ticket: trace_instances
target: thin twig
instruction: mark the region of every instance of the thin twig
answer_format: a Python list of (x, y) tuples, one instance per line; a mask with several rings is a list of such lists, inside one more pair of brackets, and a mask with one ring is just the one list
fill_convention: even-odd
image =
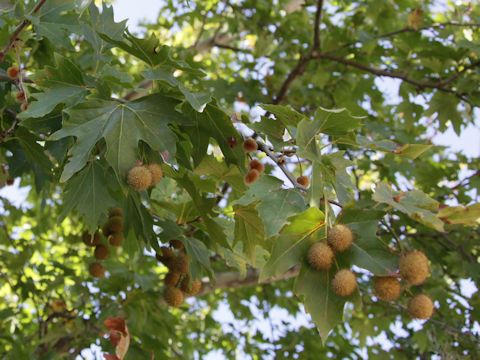
[[(4, 59), (6, 55), (14, 45), (20, 34), (24, 29), (25, 28), (31, 23), (30, 20), (24, 19), (17, 27), (12, 34), (8, 42), (0, 53), (0, 64)], [(46, 0), (40, 0), (36, 6), (34, 8), (31, 14), (33, 14), (37, 13), (44, 4), (45, 4)]]
[(320, 27), (322, 15), (323, 5), (323, 0), (317, 0), (317, 8), (315, 17), (314, 28), (314, 38), (312, 48), (314, 50), (319, 50), (320, 48)]

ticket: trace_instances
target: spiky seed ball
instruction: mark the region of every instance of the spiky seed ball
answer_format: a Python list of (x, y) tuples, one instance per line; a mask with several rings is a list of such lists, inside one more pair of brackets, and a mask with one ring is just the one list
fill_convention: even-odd
[(97, 262), (93, 262), (95, 263), (90, 264), (89, 269), (89, 273), (94, 277), (100, 278), (104, 276), (105, 272), (105, 268), (99, 263)]
[(180, 254), (180, 255), (170, 260), (168, 265), (170, 270), (173, 272), (184, 274), (188, 273), (189, 263), (189, 257), (183, 254)]
[(174, 239), (169, 242), (172, 247), (178, 250), (182, 250), (184, 249), (184, 245), (183, 242), (177, 239)]
[(189, 276), (185, 276), (181, 283), (181, 290), (186, 294), (192, 296), (197, 295), (200, 291), (202, 286), (202, 282), (198, 279), (196, 279), (192, 281)]
[(334, 258), (334, 254), (330, 246), (322, 242), (318, 242), (313, 244), (310, 248), (308, 252), (307, 258), (310, 266), (316, 270), (328, 270), (331, 266), (333, 262)]
[(107, 221), (102, 229), (103, 232), (105, 236), (108, 236), (117, 233), (122, 233), (123, 231), (123, 217), (119, 216), (111, 216)]
[(357, 283), (355, 274), (350, 270), (346, 269), (342, 269), (336, 273), (332, 281), (332, 286), (334, 293), (341, 297), (345, 297), (351, 295), (355, 291), (357, 287)]
[(12, 178), (7, 178), (6, 183), (9, 187), (10, 186), (14, 184), (14, 179)]
[(14, 66), (12, 66), (7, 69), (7, 75), (10, 79), (14, 80), (18, 78), (19, 76), (20, 71), (18, 67)]
[(20, 103), (23, 103), (25, 99), (25, 93), (22, 91), (18, 91), (20, 92), (17, 92), (15, 96), (16, 100)]
[(263, 173), (265, 168), (263, 164), (258, 160), (256, 159), (254, 159), (250, 161), (249, 165), (250, 169), (254, 169), (258, 171), (259, 173)]
[(104, 260), (108, 258), (109, 252), (108, 247), (102, 244), (98, 244), (100, 245), (97, 245), (94, 251), (94, 255), (96, 259), (100, 260)]
[(246, 152), (253, 152), (258, 150), (258, 145), (256, 141), (252, 138), (248, 138), (244, 140), (243, 147), (245, 151)]
[(416, 250), (407, 253), (401, 256), (399, 260), (399, 268), (400, 274), (404, 280), (408, 283), (412, 285), (419, 285), (425, 281), (429, 274), (429, 266), (428, 259), (423, 252)]
[(154, 163), (147, 165), (147, 167), (151, 174), (152, 178), (151, 182), (151, 186), (155, 186), (157, 184), (162, 180), (163, 176), (163, 172), (160, 165), (155, 163)]
[(149, 188), (152, 182), (152, 174), (146, 166), (135, 166), (128, 172), (127, 179), (128, 184), (136, 191), (141, 191), (145, 190)]
[(421, 319), (428, 319), (432, 316), (434, 309), (434, 305), (431, 299), (427, 295), (423, 294), (419, 294), (410, 299), (408, 305), (407, 310), (409, 314), (412, 318)]
[(173, 307), (178, 307), (182, 304), (184, 300), (184, 296), (183, 292), (179, 289), (175, 287), (171, 286), (166, 286), (164, 292), (164, 298), (168, 305), (172, 306)]
[(245, 175), (244, 180), (245, 185), (250, 185), (256, 181), (258, 180), (260, 174), (256, 169), (252, 169)]
[(297, 178), (297, 183), (301, 185), (306, 188), (309, 186), (309, 178), (306, 176), (301, 176)]
[(380, 299), (386, 301), (392, 301), (398, 299), (401, 293), (401, 288), (400, 281), (395, 277), (374, 277), (374, 287), (375, 295)]
[(354, 237), (352, 232), (349, 227), (339, 224), (331, 228), (328, 233), (327, 237), (327, 241), (334, 251), (342, 252), (350, 248), (353, 242)]
[(95, 246), (99, 244), (101, 240), (101, 237), (99, 232), (98, 231), (93, 234), (93, 235), (87, 232), (84, 232), (82, 236), (82, 241), (88, 246)]
[(116, 247), (122, 246), (121, 245), (123, 241), (123, 234), (119, 233), (114, 233), (108, 237), (110, 245)]
[(118, 217), (123, 217), (123, 209), (118, 207), (116, 208), (111, 208), (109, 211), (109, 217), (120, 216)]
[(176, 286), (178, 283), (182, 274), (174, 272), (169, 272), (165, 277), (164, 281), (166, 286)]
[(162, 248), (161, 246), (161, 251), (164, 258), (169, 259), (173, 259), (175, 257), (175, 253), (173, 249), (169, 248), (170, 247), (163, 246)]

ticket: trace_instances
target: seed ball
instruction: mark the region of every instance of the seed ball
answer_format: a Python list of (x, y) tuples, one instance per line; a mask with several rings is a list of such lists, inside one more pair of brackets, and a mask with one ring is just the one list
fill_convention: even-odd
[(186, 274), (188, 273), (189, 263), (189, 257), (183, 254), (180, 254), (180, 255), (170, 260), (168, 264), (169, 269), (173, 272), (181, 273), (182, 274)]
[(123, 241), (123, 234), (119, 233), (114, 233), (108, 237), (110, 245), (116, 247), (122, 246), (121, 245)]
[(166, 286), (176, 286), (178, 283), (182, 274), (174, 272), (169, 272), (165, 277), (164, 281)]
[(82, 241), (88, 246), (95, 246), (99, 244), (101, 240), (101, 237), (99, 232), (98, 231), (94, 233), (93, 236), (89, 233), (88, 232), (84, 232), (82, 236)]
[(309, 186), (309, 178), (306, 176), (301, 176), (297, 178), (297, 183), (301, 185), (306, 188)]
[(347, 269), (342, 269), (336, 273), (332, 281), (332, 287), (335, 294), (342, 297), (346, 297), (350, 295), (355, 291), (357, 287), (357, 283), (355, 274), (351, 271)]
[(109, 217), (120, 216), (118, 217), (123, 217), (123, 209), (118, 207), (117, 208), (113, 208), (109, 210)]
[(105, 236), (108, 236), (117, 233), (122, 233), (123, 231), (123, 217), (119, 216), (111, 216), (107, 221), (102, 230)]
[(400, 281), (395, 277), (374, 277), (374, 287), (375, 295), (380, 299), (386, 301), (392, 301), (398, 299), (401, 293), (401, 288)]
[(353, 234), (351, 230), (346, 225), (338, 224), (331, 228), (329, 232), (328, 231), (327, 241), (334, 251), (341, 252), (345, 251), (350, 248), (353, 242)]
[(184, 249), (184, 245), (183, 242), (177, 239), (173, 239), (175, 240), (171, 240), (169, 243), (172, 247), (178, 250), (182, 250)]
[(14, 66), (12, 66), (8, 68), (6, 72), (8, 77), (13, 80), (17, 79), (19, 76), (20, 71), (18, 67)]
[(421, 284), (425, 281), (429, 274), (429, 266), (428, 259), (423, 252), (416, 250), (404, 254), (400, 257), (399, 262), (399, 268), (400, 274), (404, 280), (408, 283), (412, 285), (417, 285)]
[(258, 171), (260, 173), (264, 172), (265, 167), (259, 160), (255, 159), (254, 159), (250, 161), (249, 165), (250, 169), (254, 169)]
[(200, 280), (196, 279), (192, 281), (189, 276), (185, 276), (181, 283), (181, 290), (186, 294), (192, 296), (197, 295), (200, 291), (202, 287), (202, 283)]
[(178, 307), (183, 304), (184, 299), (184, 295), (182, 291), (179, 289), (175, 287), (171, 286), (166, 286), (164, 292), (164, 298), (168, 305), (172, 306), (173, 307)]
[(407, 310), (409, 314), (412, 318), (419, 319), (429, 319), (433, 314), (434, 309), (434, 305), (431, 299), (427, 295), (423, 294), (419, 294), (410, 299), (408, 305)]
[(326, 244), (321, 242), (317, 242), (311, 246), (308, 252), (307, 258), (310, 265), (313, 269), (318, 270), (326, 270), (330, 269), (334, 259), (334, 254), (330, 246)]
[(245, 185), (250, 185), (256, 181), (258, 180), (260, 174), (256, 169), (252, 169), (245, 175), (244, 180)]
[(23, 103), (25, 99), (25, 93), (22, 91), (18, 91), (20, 92), (17, 92), (15, 96), (16, 100), (20, 103)]
[(94, 255), (96, 259), (100, 260), (104, 260), (107, 259), (109, 254), (108, 247), (102, 244), (98, 244), (100, 245), (97, 245), (94, 251)]
[(155, 186), (157, 184), (162, 180), (163, 176), (163, 172), (160, 165), (159, 164), (151, 163), (153, 164), (149, 164), (147, 167), (151, 174), (152, 179), (151, 184), (151, 186)]
[(256, 141), (252, 138), (248, 138), (246, 139), (245, 140), (243, 146), (245, 152), (253, 152), (258, 150), (258, 145)]
[(89, 265), (89, 273), (94, 277), (99, 278), (103, 277), (105, 273), (105, 268), (100, 264), (101, 263), (95, 262)]
[(128, 172), (127, 179), (127, 183), (131, 186), (133, 190), (138, 191), (142, 191), (148, 189), (152, 183), (152, 175), (148, 168), (144, 166), (135, 166)]

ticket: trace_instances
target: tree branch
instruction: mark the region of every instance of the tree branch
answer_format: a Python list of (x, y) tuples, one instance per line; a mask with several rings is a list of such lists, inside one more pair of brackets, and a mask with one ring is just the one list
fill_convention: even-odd
[(315, 17), (314, 34), (314, 38), (313, 42), (312, 49), (317, 50), (321, 49), (320, 48), (320, 27), (322, 15), (323, 5), (323, 0), (317, 0), (317, 9)]
[[(24, 19), (17, 27), (12, 34), (8, 42), (0, 53), (0, 64), (4, 59), (6, 55), (14, 45), (15, 42), (18, 38), (21, 32), (31, 23), (30, 20)], [(32, 13), (33, 14), (37, 13), (44, 4), (45, 4), (46, 0), (40, 0), (33, 10)]]
[[(254, 269), (249, 269), (246, 276), (242, 278), (238, 272), (228, 272), (220, 273), (215, 275), (216, 283), (204, 282), (201, 291), (197, 296), (208, 295), (216, 290), (225, 289), (234, 289), (251, 286), (259, 284), (259, 272)], [(268, 284), (292, 278), (298, 275), (299, 271), (299, 267), (293, 267), (281, 276), (275, 278), (271, 278), (261, 283), (263, 284)]]

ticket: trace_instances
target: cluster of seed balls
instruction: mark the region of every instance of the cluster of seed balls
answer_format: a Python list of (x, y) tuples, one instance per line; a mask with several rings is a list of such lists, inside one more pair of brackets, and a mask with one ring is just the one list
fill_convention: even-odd
[(163, 172), (160, 165), (155, 163), (152, 163), (147, 165), (138, 165), (130, 169), (127, 175), (127, 182), (132, 189), (136, 191), (143, 191), (149, 188), (154, 186), (162, 180), (163, 176)]
[(202, 285), (201, 281), (197, 279), (193, 280), (188, 274), (189, 266), (189, 257), (186, 255), (184, 246), (182, 242), (178, 240), (173, 240), (168, 244), (170, 245), (161, 247), (161, 252), (156, 255), (157, 259), (163, 263), (169, 270), (164, 279), (165, 286), (163, 296), (167, 304), (173, 307), (178, 307), (182, 305), (186, 296), (192, 296), (196, 295), (200, 292)]
[(21, 70), (16, 66), (10, 66), (7, 70), (6, 72), (8, 77), (15, 82), (15, 83), (20, 90), (16, 92), (15, 96), (16, 100), (20, 103), (20, 107), (21, 111), (25, 111), (27, 109), (28, 105), (26, 98), (25, 92), (21, 89), (21, 84), (19, 87), (18, 82), (20, 78), (21, 72)]
[[(121, 208), (114, 208), (109, 211), (109, 218), (102, 228), (102, 232), (105, 238), (107, 239), (110, 246), (117, 247), (121, 246), (123, 239), (123, 212)], [(106, 260), (109, 256), (109, 247), (104, 243), (102, 243), (102, 237), (99, 231), (96, 231), (93, 235), (86, 232), (82, 237), (83, 242), (88, 246), (95, 247), (94, 252), (94, 256), (96, 260)], [(94, 277), (103, 277), (105, 273), (105, 268), (100, 262), (96, 261), (90, 264), (89, 269), (90, 274)]]
[[(331, 267), (335, 258), (335, 253), (339, 253), (347, 251), (352, 245), (354, 240), (354, 235), (348, 226), (339, 224), (331, 228), (327, 235), (327, 242), (316, 242), (308, 249), (307, 259), (310, 266), (314, 269), (320, 271), (328, 271)], [(399, 262), (399, 276), (409, 285), (420, 285), (425, 281), (429, 274), (428, 258), (420, 251), (415, 250), (401, 255)], [(402, 290), (400, 281), (398, 276), (374, 276), (374, 287), (375, 295), (380, 299), (384, 301), (392, 301), (396, 300), (400, 297)], [(340, 269), (333, 277), (331, 286), (334, 293), (339, 296), (344, 297), (352, 295), (357, 288), (357, 282), (355, 274), (349, 269)], [(427, 319), (431, 317), (434, 310), (434, 306), (432, 300), (426, 294), (419, 294), (411, 298), (408, 304), (407, 311), (411, 317), (419, 319)]]
[[(257, 159), (252, 159), (249, 164), (249, 170), (244, 178), (244, 182), (246, 185), (250, 185), (256, 182), (265, 169), (263, 164)], [(254, 152), (258, 150), (258, 143), (252, 138), (245, 139), (243, 144), (243, 148), (245, 152), (250, 153)], [(306, 188), (309, 186), (309, 181), (308, 177), (304, 176), (297, 177), (297, 183)]]

